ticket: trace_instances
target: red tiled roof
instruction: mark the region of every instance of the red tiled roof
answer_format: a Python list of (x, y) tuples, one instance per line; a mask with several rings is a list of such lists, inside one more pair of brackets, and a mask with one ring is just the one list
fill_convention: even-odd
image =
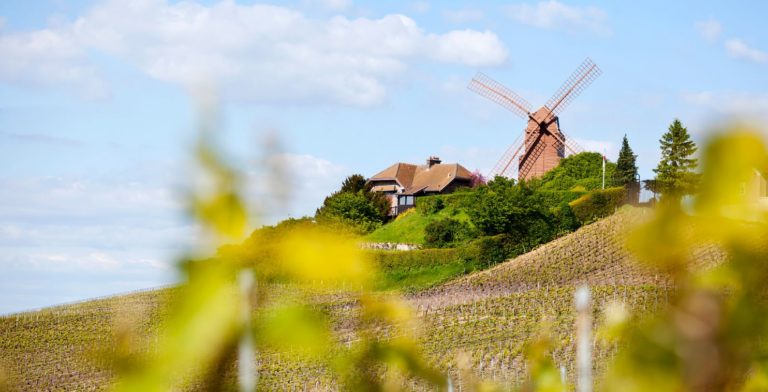
[(420, 191), (431, 192), (439, 192), (456, 179), (471, 179), (471, 172), (459, 164), (433, 164), (431, 167), (426, 165), (416, 165), (404, 163), (397, 163), (369, 178), (369, 182), (388, 181), (395, 181), (405, 189), (404, 194), (412, 194)]

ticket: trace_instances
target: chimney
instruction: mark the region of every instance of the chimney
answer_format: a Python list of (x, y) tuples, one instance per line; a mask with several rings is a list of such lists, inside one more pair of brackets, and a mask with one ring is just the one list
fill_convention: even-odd
[(441, 162), (440, 158), (436, 156), (430, 156), (427, 160), (427, 164), (428, 168), (430, 168), (434, 165), (436, 164), (440, 164)]

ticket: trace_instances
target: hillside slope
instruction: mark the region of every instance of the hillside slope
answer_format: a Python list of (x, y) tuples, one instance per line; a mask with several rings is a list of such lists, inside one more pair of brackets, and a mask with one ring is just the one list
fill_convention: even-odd
[[(575, 232), (552, 241), (520, 256), (486, 270), (459, 278), (419, 294), (419, 297), (467, 292), (503, 293), (523, 290), (534, 286), (539, 287), (546, 285), (554, 286), (595, 285), (665, 285), (669, 283), (663, 275), (645, 266), (633, 257), (625, 248), (626, 236), (637, 225), (651, 218), (652, 210), (641, 208), (623, 207), (616, 214), (581, 228)], [(718, 247), (711, 245), (703, 245), (690, 256), (693, 265), (700, 267), (715, 264), (725, 259), (725, 255)]]
[[(600, 310), (609, 301), (623, 301), (637, 314), (653, 311), (662, 304), (674, 289), (664, 277), (638, 265), (623, 247), (623, 239), (632, 226), (648, 218), (650, 211), (626, 207), (616, 214), (488, 270), (469, 275), (408, 297), (422, 322), (421, 339), (429, 360), (450, 374), (458, 385), (463, 382), (457, 367), (457, 355), (469, 358), (474, 374), (513, 387), (524, 378), (523, 346), (540, 329), (543, 317), (549, 320), (556, 344), (554, 355), (556, 364), (566, 368), (570, 380), (573, 376), (574, 354), (572, 297), (576, 286), (586, 283), (592, 286), (596, 321), (601, 319)], [(110, 347), (121, 316), (126, 313), (141, 314), (140, 337), (151, 348), (153, 335), (164, 316), (163, 304), (173, 293), (173, 289), (164, 289), (9, 316), (0, 318), (0, 366), (6, 368), (15, 390), (104, 390), (112, 379), (112, 371), (97, 353)], [(334, 389), (335, 382), (327, 370), (318, 365), (285, 360), (289, 355), (260, 351), (260, 389)], [(336, 325), (339, 339), (344, 342), (354, 338), (355, 303), (342, 295), (323, 301)], [(710, 265), (725, 260), (725, 254), (711, 246), (702, 248), (693, 255), (699, 264)], [(598, 373), (617, 348), (596, 342), (594, 349)]]

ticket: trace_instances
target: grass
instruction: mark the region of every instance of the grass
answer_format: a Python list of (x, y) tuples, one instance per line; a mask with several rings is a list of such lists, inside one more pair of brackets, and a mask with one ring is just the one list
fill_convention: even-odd
[(465, 274), (466, 268), (462, 262), (458, 261), (450, 261), (440, 265), (434, 265), (408, 269), (402, 268), (388, 269), (383, 271), (382, 278), (383, 278), (378, 287), (382, 290), (387, 290), (398, 289), (407, 292), (415, 292), (426, 289), (447, 281), (451, 279)]
[[(664, 276), (637, 264), (623, 248), (625, 233), (637, 222), (647, 218), (647, 210), (627, 208), (618, 213), (493, 268), (456, 279), (451, 278), (463, 274), (462, 265), (450, 261), (449, 250), (430, 251), (433, 257), (423, 262), (403, 256), (381, 260), (385, 262), (382, 288), (400, 288), (410, 291), (406, 298), (420, 318), (423, 331), (421, 341), (428, 360), (451, 375), (457, 389), (463, 383), (455, 362), (460, 352), (468, 358), (473, 374), (488, 379), (494, 379), (510, 390), (525, 378), (524, 345), (540, 327), (541, 318), (548, 316), (553, 320), (554, 340), (553, 354), (556, 365), (565, 367), (570, 381), (574, 376), (574, 357), (572, 297), (575, 287), (587, 283), (592, 287), (595, 306), (594, 319), (600, 323), (602, 305), (615, 300), (625, 302), (636, 315), (655, 311), (675, 292)], [(136, 328), (140, 342), (146, 343), (145, 350), (152, 350), (153, 339), (164, 316), (162, 304), (173, 294), (172, 288), (0, 317), (0, 364), (9, 376), (12, 390), (106, 390), (114, 379), (111, 367), (97, 355), (100, 350), (109, 350), (123, 313), (145, 314)], [(328, 370), (319, 365), (294, 359), (287, 353), (278, 353), (263, 349), (260, 353), (259, 390), (334, 390), (335, 383)], [(322, 300), (341, 341), (355, 336), (354, 327), (359, 316), (354, 302), (343, 295), (331, 295)], [(722, 261), (726, 256), (716, 248), (704, 247), (692, 256), (702, 268)], [(619, 347), (595, 341), (597, 377)]]
[(424, 229), (430, 222), (449, 217), (472, 225), (469, 217), (463, 209), (456, 207), (448, 206), (434, 214), (425, 215), (417, 208), (408, 211), (395, 220), (384, 225), (365, 237), (365, 241), (376, 242), (408, 243), (411, 244), (424, 244)]

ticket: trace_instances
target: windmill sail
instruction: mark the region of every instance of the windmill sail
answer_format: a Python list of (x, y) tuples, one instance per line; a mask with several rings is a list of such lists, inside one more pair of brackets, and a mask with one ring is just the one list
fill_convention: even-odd
[(531, 178), (540, 176), (558, 165), (560, 161), (567, 153), (576, 154), (584, 151), (581, 147), (559, 130), (559, 114), (589, 85), (603, 72), (588, 57), (566, 81), (547, 103), (547, 104), (536, 111), (532, 112), (530, 103), (500, 83), (479, 72), (470, 82), (467, 88), (499, 104), (519, 116), (528, 120), (523, 139), (518, 138), (506, 151), (490, 173), (489, 177), (517, 172), (518, 179)]

